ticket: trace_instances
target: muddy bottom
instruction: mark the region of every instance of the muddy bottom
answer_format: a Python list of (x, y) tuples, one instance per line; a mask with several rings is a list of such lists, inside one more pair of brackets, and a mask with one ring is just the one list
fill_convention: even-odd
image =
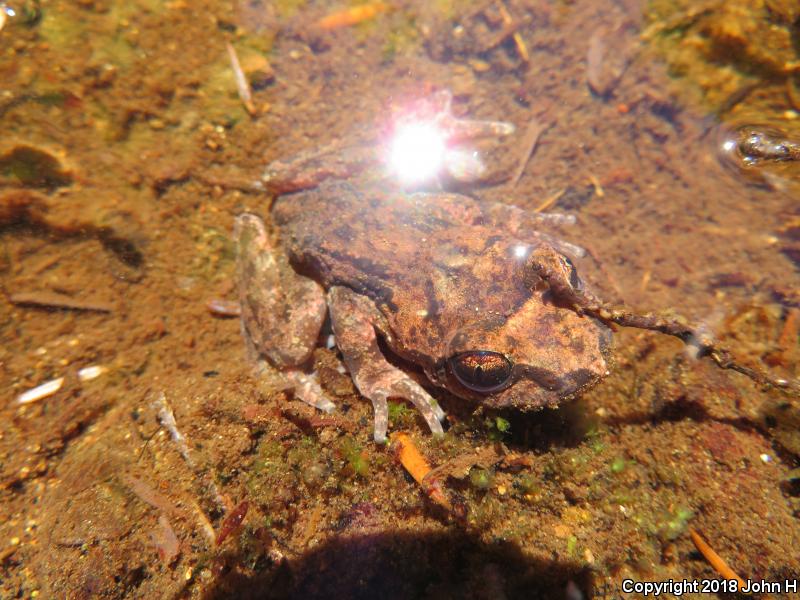
[[(208, 311), (209, 300), (237, 301), (233, 218), (248, 210), (269, 220), (270, 194), (248, 191), (269, 162), (338, 142), (378, 140), (393, 109), (442, 89), (452, 90), (455, 115), (513, 122), (514, 135), (478, 146), (491, 174), (483, 184), (455, 186), (474, 198), (578, 216), (561, 234), (590, 252), (576, 264), (587, 285), (604, 297), (639, 310), (678, 314), (700, 324), (739, 360), (780, 378), (797, 379), (800, 320), (800, 170), (792, 159), (744, 168), (719, 148), (741, 123), (768, 125), (789, 139), (800, 139), (795, 75), (780, 43), (749, 46), (757, 33), (722, 31), (712, 10), (608, 1), (405, 2), (400, 4), (313, 2), (54, 2), (16, 2), (0, 33), (0, 385), (0, 598), (617, 598), (623, 582), (721, 578), (691, 540), (694, 531), (744, 580), (783, 582), (800, 578), (799, 400), (692, 357), (681, 342), (660, 334), (616, 327), (611, 374), (579, 398), (539, 412), (493, 411), (427, 386), (447, 414), (444, 436), (434, 438), (410, 404), (390, 402), (389, 433), (405, 430), (432, 467), (443, 467), (440, 483), (447, 507), (406, 472), (389, 446), (374, 443), (372, 406), (358, 394), (336, 349), (318, 348), (311, 359), (323, 389), (338, 407), (330, 416), (299, 402), (274, 368), (256, 374), (245, 351), (238, 320)], [(225, 42), (234, 48), (253, 96), (241, 99)]]

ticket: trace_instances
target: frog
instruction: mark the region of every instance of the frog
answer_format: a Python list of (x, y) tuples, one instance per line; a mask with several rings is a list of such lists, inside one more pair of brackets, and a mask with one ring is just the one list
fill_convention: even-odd
[[(589, 390), (609, 374), (612, 364), (612, 324), (655, 330), (680, 338), (724, 368), (733, 368), (762, 383), (786, 387), (786, 380), (775, 380), (737, 362), (705, 332), (681, 319), (638, 314), (603, 301), (587, 287), (574, 264), (586, 251), (547, 232), (548, 227), (575, 222), (570, 215), (529, 212), (510, 204), (484, 201), (466, 194), (442, 189), (408, 191), (386, 179), (362, 176), (371, 160), (363, 148), (344, 159), (345, 153), (316, 153), (269, 165), (260, 184), (278, 191), (270, 209), (271, 229), (259, 215), (245, 212), (235, 218), (234, 233), (242, 331), (249, 357), (263, 368), (276, 368), (293, 387), (296, 398), (328, 413), (336, 409), (308, 367), (327, 317), (339, 352), (357, 390), (374, 405), (374, 442), (386, 443), (390, 398), (411, 402), (434, 435), (442, 434), (446, 415), (427, 387), (444, 389), (456, 398), (492, 409), (538, 410), (556, 406)], [(440, 118), (458, 140), (510, 131), (511, 126), (473, 120), (462, 123), (451, 115)], [(469, 180), (477, 171), (470, 167), (464, 176)], [(441, 104), (449, 111), (449, 98)], [(465, 174), (461, 167), (450, 173)]]
[[(527, 261), (544, 242), (533, 224), (547, 221), (547, 216), (531, 216), (512, 206), (480, 202), (462, 194), (393, 192), (328, 181), (312, 190), (278, 197), (272, 208), (272, 219), (280, 234), (276, 244), (260, 217), (246, 212), (235, 223), (243, 328), (251, 355), (262, 355), (292, 379), (297, 397), (327, 412), (334, 408), (302, 367), (310, 358), (328, 313), (336, 343), (358, 391), (373, 403), (375, 416), (374, 440), (386, 441), (389, 397), (411, 401), (434, 434), (442, 433), (443, 411), (426, 389), (384, 355), (384, 349), (423, 373), (426, 382), (462, 398), (495, 408), (537, 409), (556, 405), (594, 384), (608, 373), (612, 330), (596, 318), (559, 307), (547, 289), (541, 289)], [(569, 259), (555, 251), (549, 258), (565, 265)], [(574, 269), (567, 274), (579, 285)]]

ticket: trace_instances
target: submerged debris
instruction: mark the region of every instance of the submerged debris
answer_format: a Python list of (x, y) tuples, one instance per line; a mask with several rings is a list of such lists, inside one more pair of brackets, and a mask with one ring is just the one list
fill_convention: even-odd
[(623, 21), (612, 27), (602, 25), (597, 27), (590, 37), (587, 55), (587, 84), (591, 91), (602, 98), (607, 98), (612, 95), (614, 90), (627, 69), (636, 52), (638, 41), (633, 24), (629, 21)]
[(216, 544), (219, 545), (232, 533), (238, 529), (242, 523), (247, 513), (249, 506), (249, 501), (243, 501), (231, 511), (229, 515), (225, 519), (216, 538)]
[(19, 395), (17, 399), (17, 404), (27, 404), (47, 397), (55, 393), (61, 389), (65, 379), (64, 376), (48, 381)]
[(160, 515), (158, 519), (158, 526), (155, 530), (151, 532), (151, 538), (157, 550), (159, 557), (165, 565), (169, 565), (178, 555), (180, 551), (180, 543), (175, 533), (166, 516)]
[(541, 134), (552, 126), (552, 122), (534, 117), (530, 119), (525, 135), (524, 141), (518, 165), (511, 178), (509, 185), (513, 189), (521, 178), (526, 168), (536, 149)]
[(43, 188), (51, 190), (72, 184), (73, 176), (70, 170), (63, 166), (62, 162), (54, 153), (42, 148), (20, 143), (15, 145), (9, 150), (0, 155), (0, 184), (15, 185), (32, 188)]
[(121, 478), (124, 484), (142, 501), (151, 506), (168, 514), (177, 514), (178, 511), (171, 501), (163, 495), (155, 490), (151, 485), (143, 480), (128, 474), (124, 474)]
[(109, 369), (103, 366), (96, 365), (83, 368), (78, 371), (78, 377), (79, 381), (84, 382), (92, 380), (98, 377), (104, 373)]
[(420, 485), (431, 500), (449, 511), (454, 507), (445, 495), (441, 485), (441, 480), (427, 477), (431, 471), (430, 466), (406, 433), (398, 432), (392, 435), (392, 443), (391, 447), (397, 459), (413, 478)]
[(153, 408), (157, 409), (158, 420), (168, 431), (180, 454), (189, 467), (190, 467), (198, 478), (205, 481), (217, 505), (224, 508), (226, 504), (215, 482), (207, 477), (206, 473), (199, 469), (191, 454), (188, 444), (185, 437), (178, 428), (172, 409), (169, 405), (164, 392), (160, 392), (157, 398), (152, 404)]
[(315, 23), (315, 27), (324, 30), (330, 30), (348, 27), (373, 19), (378, 15), (389, 10), (391, 7), (387, 4), (383, 2), (374, 2), (355, 6), (339, 11), (330, 14), (322, 18)]
[[(59, 391), (62, 387), (66, 378), (63, 376), (48, 381), (19, 395), (16, 401), (17, 404), (28, 404), (43, 399), (52, 395)], [(102, 366), (91, 366), (80, 369), (77, 373), (78, 380), (82, 383), (95, 379), (108, 370)]]
[(689, 532), (692, 540), (698, 550), (718, 573), (726, 580), (730, 580), (734, 579), (738, 582), (740, 589), (745, 587), (745, 583), (743, 579), (736, 574), (727, 564), (708, 544), (694, 529), (690, 528)]
[(178, 428), (172, 409), (167, 403), (165, 394), (161, 392), (153, 405), (158, 409), (158, 418), (160, 422), (167, 430), (170, 434), (171, 438), (178, 448), (179, 452), (189, 466), (194, 468), (194, 462), (190, 454), (188, 445), (185, 438)]
[(4, 27), (8, 17), (13, 17), (16, 15), (15, 11), (4, 3), (0, 3), (0, 32)]
[(66, 310), (109, 313), (113, 312), (113, 307), (109, 304), (98, 301), (76, 299), (61, 293), (49, 291), (42, 291), (40, 292), (21, 292), (10, 295), (8, 299), (12, 304), (54, 310)]
[(514, 16), (503, 1), (479, 2), (474, 9), (458, 11), (456, 21), (444, 13), (426, 37), (425, 42), (429, 55), (435, 60), (441, 62), (465, 62), (478, 74), (491, 70), (509, 71), (526, 69), (530, 63), (530, 52), (522, 34), (529, 29), (531, 22), (531, 14)]
[(214, 317), (226, 318), (241, 317), (241, 304), (237, 301), (229, 301), (221, 299), (211, 299), (206, 304), (207, 309)]
[(505, 459), (504, 453), (499, 449), (497, 445), (492, 445), (484, 448), (478, 449), (470, 453), (460, 455), (432, 469), (426, 476), (429, 480), (434, 479), (444, 479), (448, 477), (452, 477), (456, 479), (463, 479), (470, 475), (474, 466), (487, 471)]
[(229, 58), (236, 82), (238, 94), (246, 110), (251, 116), (255, 116), (257, 113), (252, 97), (250, 86), (246, 76), (241, 66), (238, 56), (234, 47), (227, 40), (225, 43)]

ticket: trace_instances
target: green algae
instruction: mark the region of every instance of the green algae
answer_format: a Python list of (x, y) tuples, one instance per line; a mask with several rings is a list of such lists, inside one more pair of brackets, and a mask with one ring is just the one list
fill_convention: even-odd
[(368, 453), (351, 437), (347, 436), (340, 441), (339, 450), (346, 464), (346, 472), (355, 477), (365, 478), (369, 476), (370, 472), (370, 463)]
[(494, 473), (489, 469), (474, 467), (469, 471), (469, 479), (472, 486), (477, 489), (485, 491), (491, 488), (494, 483)]

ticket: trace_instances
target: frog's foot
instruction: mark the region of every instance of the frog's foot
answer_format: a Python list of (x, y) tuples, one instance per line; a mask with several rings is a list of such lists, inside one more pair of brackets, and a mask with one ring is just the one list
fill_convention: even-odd
[(326, 313), (326, 305), (323, 288), (313, 280), (298, 275), (292, 270), (283, 254), (274, 251), (261, 218), (251, 214), (242, 214), (235, 220), (234, 237), (237, 248), (237, 270), (242, 321), (242, 331), (251, 355), (267, 358), (272, 365), (280, 369), (296, 367), (308, 361), (315, 347)]
[(303, 152), (287, 160), (276, 160), (268, 165), (256, 186), (275, 195), (313, 188), (327, 180), (344, 180), (357, 175), (375, 162), (374, 151), (367, 145), (346, 146), (338, 141), (310, 151)]
[(443, 131), (449, 140), (456, 143), (466, 140), (490, 137), (500, 137), (510, 135), (515, 132), (515, 127), (512, 123), (500, 121), (464, 119), (455, 116), (452, 111), (452, 93), (448, 90), (444, 89), (436, 92), (430, 100), (437, 112), (435, 122)]
[(327, 397), (319, 385), (317, 378), (316, 373), (308, 374), (299, 370), (293, 369), (282, 372), (286, 379), (292, 384), (295, 397), (300, 400), (326, 413), (330, 413), (334, 411), (336, 407)]
[[(296, 368), (289, 368), (278, 372), (265, 360), (255, 356), (256, 366), (255, 375), (268, 383), (272, 389), (291, 389), (296, 399), (326, 413), (335, 412), (336, 406), (327, 396), (320, 386), (315, 372), (308, 373)], [(252, 356), (255, 351), (251, 344), (247, 344), (248, 348), (248, 353)]]
[(367, 298), (343, 287), (333, 287), (329, 290), (328, 299), (332, 324), (338, 347), (343, 355), (345, 363), (359, 392), (373, 403), (375, 415), (374, 430), (374, 440), (379, 443), (385, 442), (388, 425), (388, 398), (393, 397), (406, 399), (412, 402), (427, 423), (432, 433), (440, 435), (443, 431), (440, 421), (444, 419), (444, 413), (435, 401), (421, 386), (402, 371), (388, 363), (379, 348), (375, 329), (382, 317)]
[(467, 119), (455, 115), (452, 110), (452, 93), (444, 88), (420, 100), (395, 119), (395, 138), (390, 166), (402, 180), (418, 184), (434, 177), (442, 167), (453, 180), (465, 183), (472, 183), (483, 180), (487, 172), (487, 168), (475, 149), (461, 147), (465, 141), (483, 138), (496, 138), (512, 134), (516, 127), (511, 123), (502, 121)]

